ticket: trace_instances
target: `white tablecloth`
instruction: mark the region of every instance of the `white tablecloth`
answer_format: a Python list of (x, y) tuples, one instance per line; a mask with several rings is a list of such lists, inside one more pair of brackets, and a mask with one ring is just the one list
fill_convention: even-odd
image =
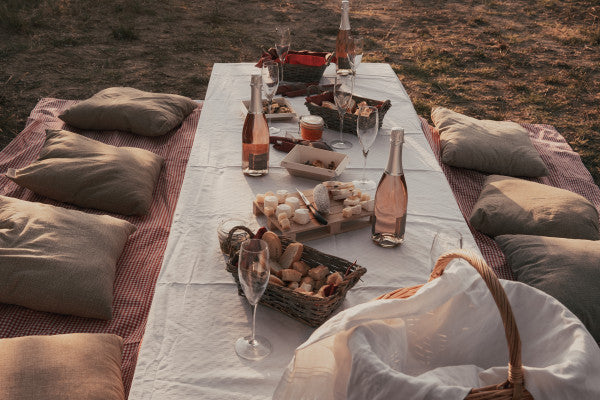
[[(271, 149), (270, 173), (264, 177), (254, 178), (244, 176), (241, 171), (241, 134), (243, 122), (241, 100), (250, 97), (250, 74), (260, 72), (251, 63), (214, 65), (171, 231), (161, 273), (159, 277), (129, 399), (261, 399), (270, 398), (295, 348), (308, 338), (314, 330), (276, 311), (258, 306), (257, 331), (272, 341), (273, 353), (263, 361), (251, 362), (237, 358), (233, 345), (237, 338), (249, 334), (251, 327), (251, 308), (243, 297), (239, 297), (232, 276), (225, 271), (225, 261), (220, 252), (216, 232), (218, 220), (229, 217), (239, 217), (254, 220), (251, 203), (256, 193), (280, 189), (310, 189), (318, 182), (290, 176), (279, 164), (285, 154)], [(429, 275), (429, 250), (433, 236), (439, 227), (452, 227), (462, 233), (467, 248), (476, 247), (448, 185), (422, 133), (417, 115), (404, 88), (389, 64), (365, 64), (359, 66), (355, 87), (355, 95), (381, 100), (390, 99), (392, 104), (383, 122), (382, 132), (388, 132), (394, 126), (404, 127), (406, 133), (403, 160), (409, 194), (406, 240), (401, 247), (383, 250), (370, 241), (370, 228), (363, 229), (309, 242), (310, 246), (358, 263), (368, 270), (359, 283), (347, 294), (343, 309), (364, 302), (393, 289), (423, 283)], [(378, 180), (386, 163), (389, 150), (389, 136), (379, 136), (368, 157), (367, 174), (372, 180)], [(361, 177), (362, 155), (356, 136), (345, 134), (355, 145), (346, 152), (350, 158), (349, 168), (337, 179), (347, 181)], [(288, 99), (300, 114), (308, 113), (302, 97)], [(282, 129), (297, 132), (297, 120), (274, 124)], [(338, 136), (338, 132), (326, 131), (325, 140)], [(327, 68), (324, 79), (333, 75), (335, 70)]]

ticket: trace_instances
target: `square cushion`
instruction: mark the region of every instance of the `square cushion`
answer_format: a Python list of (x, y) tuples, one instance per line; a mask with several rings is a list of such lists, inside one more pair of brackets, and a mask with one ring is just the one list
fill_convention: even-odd
[(163, 158), (151, 152), (137, 148), (111, 146), (68, 131), (60, 130), (46, 130), (46, 139), (38, 159), (30, 165), (20, 169), (8, 169), (6, 176), (18, 184), (40, 194), (59, 201), (96, 209), (127, 215), (144, 215), (149, 211), (152, 200), (152, 195), (164, 162)]
[(0, 302), (19, 305), (37, 310), (94, 318), (107, 319), (112, 318), (113, 288), (117, 261), (129, 236), (135, 231), (136, 227), (127, 221), (104, 215), (92, 215), (80, 211), (0, 196)]
[(522, 235), (503, 235), (495, 238), (505, 255), (518, 281), (522, 282), (541, 290), (554, 297), (562, 303), (580, 319), (590, 332), (597, 342), (600, 342), (600, 241), (595, 241)]
[(474, 228), (492, 237), (504, 234), (522, 234), (596, 240), (600, 239), (598, 212), (593, 204), (583, 197), (570, 191), (542, 184), (505, 176), (491, 175), (486, 180), (479, 197), (472, 210), (469, 221)]
[(548, 175), (548, 170), (539, 154), (532, 144), (527, 131), (520, 125), (514, 122), (505, 121), (479, 120), (444, 108), (438, 107), (433, 109), (431, 115), (432, 120), (440, 134), (441, 156), (443, 162), (451, 166), (471, 169), (487, 173), (507, 175), (512, 176), (535, 177)]
[(177, 126), (199, 105), (188, 97), (172, 94), (151, 93), (128, 87), (113, 87), (102, 90), (90, 98), (79, 103), (65, 111), (58, 117), (68, 124), (77, 128), (93, 130), (117, 130), (129, 132), (145, 136), (158, 136), (166, 134)]
[(121, 374), (122, 339), (118, 336), (110, 334), (77, 333), (51, 336), (32, 336), (4, 339), (0, 339), (0, 399), (41, 400), (121, 400), (125, 398)]

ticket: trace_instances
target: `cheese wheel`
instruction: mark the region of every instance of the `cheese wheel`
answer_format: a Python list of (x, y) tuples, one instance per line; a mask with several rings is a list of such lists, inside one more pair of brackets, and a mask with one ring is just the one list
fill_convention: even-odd
[(310, 217), (309, 210), (304, 208), (300, 208), (296, 210), (295, 210), (293, 219), (294, 221), (295, 222), (299, 224), (304, 225), (310, 222)]
[(287, 204), (279, 204), (276, 209), (276, 216), (279, 218), (281, 214), (285, 214), (287, 217), (288, 218), (292, 217), (293, 213), (293, 211), (289, 205)]
[(299, 208), (300, 204), (299, 199), (296, 197), (287, 197), (285, 201), (285, 204), (289, 205), (291, 207), (292, 211), (292, 212)]
[(288, 192), (287, 190), (277, 190), (276, 195), (279, 204), (281, 204), (285, 203), (285, 202)]
[(279, 203), (278, 202), (278, 198), (275, 196), (265, 196), (264, 201), (264, 206), (266, 207), (270, 207), (274, 209), (276, 209)]

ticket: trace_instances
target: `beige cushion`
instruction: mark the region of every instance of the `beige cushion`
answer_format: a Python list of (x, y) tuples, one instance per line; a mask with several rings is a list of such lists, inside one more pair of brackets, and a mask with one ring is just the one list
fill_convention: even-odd
[(486, 180), (477, 202), (474, 206), (469, 220), (473, 227), (488, 235), (493, 237), (504, 234), (523, 234), (596, 240), (600, 239), (598, 212), (592, 203), (583, 197), (570, 191), (542, 184), (505, 176), (491, 175)]
[(6, 176), (18, 184), (40, 194), (59, 201), (126, 215), (143, 215), (148, 212), (152, 201), (152, 194), (160, 173), (163, 162), (163, 158), (151, 152), (137, 148), (111, 146), (68, 131), (60, 130), (46, 130), (46, 139), (38, 160), (26, 167), (17, 170), (8, 169)]
[(444, 108), (439, 107), (433, 109), (431, 114), (432, 120), (440, 134), (441, 152), (442, 161), (451, 166), (466, 168), (488, 173), (512, 176), (537, 177), (547, 175), (548, 171), (539, 154), (532, 144), (527, 131), (517, 123), (505, 121), (479, 120)]
[(502, 235), (495, 239), (506, 256), (509, 264), (518, 281), (522, 282), (541, 290), (554, 297), (562, 303), (580, 319), (594, 337), (596, 341), (600, 343), (600, 241), (594, 241), (521, 235)]
[(68, 124), (81, 129), (102, 130), (117, 130), (130, 132), (145, 136), (158, 136), (163, 135), (176, 127), (199, 105), (189, 98), (173, 94), (151, 93), (127, 87), (112, 87), (99, 92), (90, 98), (75, 105), (66, 110), (58, 117)]
[(117, 261), (130, 234), (135, 231), (135, 226), (126, 221), (108, 216), (93, 215), (74, 210), (0, 196), (0, 302), (19, 305), (37, 310), (94, 318), (108, 319), (112, 318), (113, 286)]
[(79, 333), (50, 336), (32, 336), (4, 339), (0, 339), (0, 398), (5, 399), (34, 400), (121, 400), (125, 398), (121, 374), (122, 339), (118, 336), (110, 334), (94, 334)]

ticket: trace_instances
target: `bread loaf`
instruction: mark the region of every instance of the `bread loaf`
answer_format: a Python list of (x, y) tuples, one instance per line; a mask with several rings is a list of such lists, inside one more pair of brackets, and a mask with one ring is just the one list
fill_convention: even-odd
[(284, 282), (282, 281), (277, 277), (273, 275), (270, 275), (269, 278), (269, 284), (273, 284), (279, 286), (284, 286)]
[(320, 265), (314, 268), (313, 268), (308, 271), (309, 276), (313, 278), (315, 281), (319, 281), (325, 279), (325, 278), (329, 273), (329, 271), (327, 267), (323, 265)]
[(291, 268), (292, 262), (299, 261), (302, 255), (303, 247), (302, 243), (296, 242), (292, 242), (294, 243), (289, 244), (281, 256), (279, 261), (283, 268)]
[(279, 238), (273, 231), (268, 231), (263, 234), (262, 239), (266, 242), (269, 249), (269, 254), (271, 259), (275, 260), (279, 260), (282, 254), (282, 246), (281, 242)]
[(300, 282), (300, 281), (302, 277), (301, 273), (295, 270), (291, 269), (283, 269), (281, 272), (282, 280), (288, 282)]
[(292, 268), (297, 271), (300, 272), (303, 277), (307, 275), (310, 268), (304, 261), (297, 261), (292, 263)]

